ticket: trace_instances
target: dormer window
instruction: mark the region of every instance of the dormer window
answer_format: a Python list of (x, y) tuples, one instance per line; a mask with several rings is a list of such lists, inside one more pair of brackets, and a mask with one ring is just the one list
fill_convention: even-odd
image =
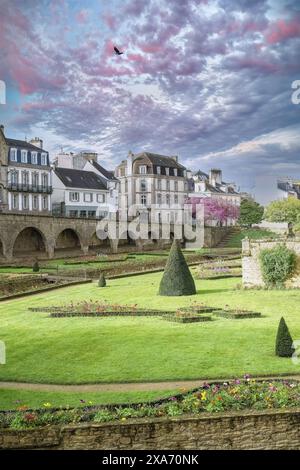
[(166, 167), (165, 170), (167, 176), (169, 176), (169, 168)]
[(143, 165), (139, 166), (139, 173), (141, 174), (145, 174), (147, 173), (147, 169), (146, 165)]
[(27, 163), (27, 150), (21, 150), (21, 162), (23, 163)]
[(174, 176), (178, 176), (177, 169), (176, 168), (172, 171), (174, 171)]
[(46, 153), (42, 153), (41, 156), (41, 165), (47, 165), (47, 155)]
[(31, 152), (31, 163), (35, 165), (37, 165), (38, 161), (37, 152)]
[(10, 150), (10, 160), (13, 161), (17, 161), (17, 150), (18, 149), (12, 148)]
[(159, 166), (157, 166), (157, 174), (160, 175), (161, 173), (161, 167)]

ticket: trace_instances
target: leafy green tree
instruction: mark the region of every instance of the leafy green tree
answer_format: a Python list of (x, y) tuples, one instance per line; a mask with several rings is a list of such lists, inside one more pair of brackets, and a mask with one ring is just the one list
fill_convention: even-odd
[(240, 215), (238, 221), (238, 222), (241, 226), (249, 228), (253, 224), (257, 224), (261, 222), (263, 218), (264, 210), (263, 206), (253, 200), (243, 199), (242, 199), (240, 207)]
[(293, 198), (288, 198), (272, 202), (266, 207), (264, 216), (267, 221), (274, 222), (286, 222), (294, 224), (297, 222), (300, 222), (300, 200)]
[(180, 247), (179, 242), (174, 239), (160, 284), (159, 291), (159, 295), (166, 296), (173, 296), (192, 295), (196, 294), (195, 283)]
[(282, 357), (290, 357), (293, 355), (294, 351), (293, 344), (293, 340), (291, 336), (285, 321), (283, 317), (281, 317), (277, 332), (276, 340), (276, 344), (275, 351), (277, 356)]

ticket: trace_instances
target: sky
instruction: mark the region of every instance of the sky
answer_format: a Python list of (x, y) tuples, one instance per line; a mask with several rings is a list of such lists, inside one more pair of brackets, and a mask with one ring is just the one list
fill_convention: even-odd
[[(146, 151), (168, 155), (178, 155), (181, 162), (191, 169), (206, 171), (213, 167), (222, 168), (225, 181), (234, 181), (244, 190), (253, 192), (257, 181), (263, 181), (265, 173), (300, 178), (300, 105), (292, 103), (292, 82), (300, 79), (300, 2), (295, 0), (7, 0), (0, 0), (0, 79), (6, 83), (6, 104), (0, 104), (0, 120), (8, 137), (23, 139), (40, 136), (52, 157), (61, 149), (75, 152), (88, 150), (98, 152), (101, 162), (110, 170), (127, 157), (129, 149), (135, 153)], [(120, 57), (114, 54), (113, 45), (125, 52)]]

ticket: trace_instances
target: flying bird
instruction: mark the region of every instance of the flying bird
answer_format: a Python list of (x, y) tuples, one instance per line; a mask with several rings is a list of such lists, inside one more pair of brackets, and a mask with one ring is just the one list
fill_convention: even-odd
[(120, 52), (118, 48), (115, 46), (114, 45), (114, 50), (116, 55), (122, 55), (123, 53), (124, 52)]

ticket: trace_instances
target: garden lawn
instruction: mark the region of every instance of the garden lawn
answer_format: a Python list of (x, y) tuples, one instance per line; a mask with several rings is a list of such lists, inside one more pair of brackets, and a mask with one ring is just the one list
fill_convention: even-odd
[[(5, 341), (7, 350), (7, 363), (0, 366), (0, 380), (66, 384), (108, 382), (137, 382), (241, 376), (246, 373), (255, 374), (269, 374), (300, 373), (300, 365), (294, 365), (290, 358), (279, 358), (274, 355), (275, 338), (280, 316), (284, 316), (294, 339), (300, 339), (300, 290), (285, 291), (243, 290), (234, 289), (240, 279), (196, 280), (197, 295), (186, 297), (159, 297), (157, 293), (162, 272), (108, 281), (108, 288), (98, 288), (96, 283), (64, 288), (46, 293), (0, 303), (0, 339)], [(262, 312), (263, 318), (235, 320), (218, 318), (210, 322), (187, 324), (172, 323), (156, 317), (90, 318), (49, 318), (47, 313), (29, 312), (28, 307), (56, 305), (90, 299), (122, 304), (137, 304), (141, 307), (165, 309), (175, 309), (195, 301), (211, 306), (223, 307), (227, 305)]]
[(228, 241), (226, 245), (227, 248), (241, 248), (242, 246), (242, 240), (247, 237), (253, 240), (257, 239), (270, 238), (278, 238), (279, 235), (269, 230), (263, 229), (245, 229), (240, 232), (238, 232), (232, 235)]
[(65, 407), (69, 406), (74, 407), (97, 405), (117, 404), (146, 402), (168, 397), (180, 392), (179, 390), (161, 391), (129, 392), (75, 392), (42, 392), (23, 390), (12, 390), (6, 389), (0, 391), (0, 410), (10, 410), (17, 409), (21, 407), (25, 407), (31, 409), (46, 409), (49, 407), (55, 408), (60, 406)]

